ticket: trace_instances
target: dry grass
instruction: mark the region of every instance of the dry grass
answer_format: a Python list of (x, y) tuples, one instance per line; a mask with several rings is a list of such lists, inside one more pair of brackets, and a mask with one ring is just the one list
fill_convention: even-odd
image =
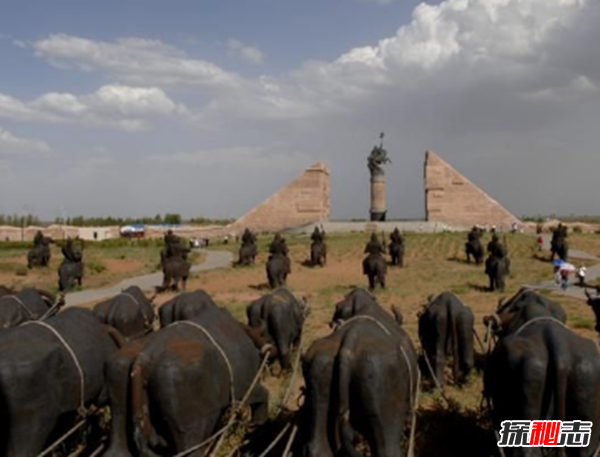
[[(547, 261), (548, 253), (537, 253), (534, 236), (519, 234), (507, 234), (505, 239), (512, 262), (512, 274), (507, 283), (507, 289), (504, 294), (486, 292), (487, 278), (483, 272), (483, 267), (465, 263), (463, 251), (465, 234), (407, 234), (405, 269), (389, 268), (388, 287), (385, 291), (378, 290), (376, 294), (382, 306), (398, 305), (404, 314), (404, 326), (414, 342), (417, 342), (417, 313), (430, 295), (447, 290), (454, 292), (475, 314), (477, 332), (482, 338), (485, 333), (481, 317), (494, 311), (500, 299), (514, 293), (524, 284), (532, 284), (552, 278), (552, 267)], [(366, 234), (331, 235), (328, 240), (328, 265), (322, 269), (307, 268), (302, 265), (309, 255), (309, 238), (300, 236), (288, 238), (293, 267), (287, 284), (296, 295), (308, 297), (312, 312), (306, 324), (306, 344), (329, 333), (328, 325), (335, 303), (355, 286), (366, 286), (366, 278), (362, 275), (361, 264), (364, 246), (368, 239)], [(467, 386), (461, 389), (449, 384), (446, 392), (452, 403), (450, 408), (433, 392), (425, 392), (421, 397), (419, 414), (418, 453), (419, 457), (443, 455), (489, 456), (493, 448), (493, 438), (486, 418), (479, 415), (482, 387), (481, 372), (477, 372)], [(202, 287), (213, 295), (217, 302), (228, 307), (237, 318), (245, 320), (245, 306), (252, 300), (265, 293), (266, 277), (264, 269), (268, 239), (260, 239), (260, 253), (256, 266), (242, 269), (233, 268), (203, 273), (189, 284), (189, 288)], [(585, 337), (595, 340), (593, 312), (583, 302), (565, 297), (553, 296), (566, 308), (573, 330)], [(570, 238), (572, 248), (600, 254), (600, 235), (577, 234)], [(276, 402), (287, 379), (284, 375), (281, 379), (269, 378), (266, 383), (272, 393), (272, 401)], [(294, 409), (301, 385), (300, 379), (288, 407)], [(235, 251), (235, 245), (217, 247)], [(476, 351), (482, 352), (476, 342)]]
[[(84, 253), (85, 274), (83, 284), (83, 289), (91, 289), (117, 283), (124, 279), (144, 274), (159, 271), (160, 245), (145, 246), (101, 245), (89, 243), (85, 248)], [(32, 286), (52, 291), (57, 291), (58, 268), (63, 259), (59, 247), (53, 246), (50, 266), (46, 268), (37, 267), (31, 270), (27, 270), (27, 249), (0, 249), (0, 284), (9, 286), (14, 285), (18, 288)], [(193, 252), (189, 259), (194, 263), (200, 263), (204, 261), (205, 253)]]
[[(536, 250), (535, 237), (522, 234), (505, 235), (512, 263), (512, 275), (507, 281), (507, 291), (502, 294), (484, 292), (487, 280), (482, 267), (464, 263), (463, 250), (466, 234), (407, 234), (405, 269), (389, 268), (387, 290), (375, 292), (379, 300), (385, 308), (395, 304), (403, 311), (405, 329), (417, 345), (417, 313), (428, 297), (446, 290), (454, 292), (475, 314), (477, 332), (483, 337), (482, 317), (495, 310), (499, 299), (514, 293), (524, 284), (536, 283), (552, 278), (552, 266)], [(466, 387), (459, 389), (450, 383), (445, 390), (451, 405), (444, 403), (436, 392), (428, 391), (422, 392), (418, 417), (417, 452), (418, 457), (450, 456), (487, 457), (494, 454), (494, 439), (489, 422), (479, 411), (482, 387), (481, 371), (477, 371)], [(329, 254), (327, 267), (313, 269), (302, 266), (309, 254), (309, 238), (305, 236), (288, 237), (293, 267), (287, 284), (296, 295), (307, 297), (312, 307), (305, 328), (305, 345), (329, 333), (328, 323), (331, 317), (335, 303), (355, 286), (366, 286), (366, 279), (362, 274), (361, 264), (364, 246), (368, 239), (366, 234), (331, 235), (327, 241)], [(261, 238), (257, 265), (249, 268), (230, 268), (200, 273), (189, 281), (187, 289), (203, 288), (211, 294), (219, 304), (227, 306), (236, 318), (245, 322), (245, 307), (253, 300), (267, 292), (265, 268), (267, 246), (270, 239)], [(107, 269), (87, 279), (86, 286), (116, 281), (124, 276), (153, 271), (158, 260), (158, 248), (147, 247), (139, 250), (121, 248), (104, 252), (86, 251), (86, 262), (101, 262)], [(595, 340), (593, 313), (585, 303), (569, 298), (554, 296), (568, 312), (570, 326), (582, 336)], [(271, 411), (275, 411), (289, 379), (289, 373), (281, 373), (276, 366), (273, 371), (277, 375), (266, 378), (263, 382), (271, 392)], [(600, 254), (600, 235), (574, 234), (570, 239), (572, 248)], [(0, 279), (4, 267), (13, 275), (13, 268), (25, 259), (25, 251), (0, 254)], [(302, 384), (301, 375), (296, 382), (287, 408), (295, 411)], [(60, 255), (55, 250), (50, 277), (53, 286)], [(125, 272), (116, 271), (114, 266), (124, 261), (132, 263)], [(46, 281), (44, 274), (29, 274), (25, 280)], [(226, 249), (237, 253), (236, 245), (216, 245), (210, 249)], [(228, 449), (242, 438), (236, 435), (228, 444)], [(158, 298), (161, 303), (172, 297), (170, 293)], [(258, 444), (259, 450), (267, 445), (266, 437)], [(275, 430), (279, 430), (282, 424), (276, 424)], [(476, 342), (476, 351), (482, 353)], [(253, 452), (244, 455), (257, 455)]]

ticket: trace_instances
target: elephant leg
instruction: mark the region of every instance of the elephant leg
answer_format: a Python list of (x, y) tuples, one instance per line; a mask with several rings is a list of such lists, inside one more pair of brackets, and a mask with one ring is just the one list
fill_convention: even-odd
[(505, 278), (503, 274), (500, 274), (497, 279), (496, 282), (497, 288), (500, 292), (504, 292), (505, 288)]
[(63, 411), (62, 404), (66, 395), (63, 388), (52, 389), (52, 394), (48, 393), (47, 384), (40, 382), (40, 369), (53, 373), (59, 373), (61, 359), (57, 356), (49, 359), (30, 364), (25, 363), (21, 366), (13, 366), (8, 369), (0, 370), (0, 385), (2, 385), (2, 394), (0, 398), (0, 441), (2, 445), (2, 455), (12, 457), (30, 457), (38, 455), (45, 447), (53, 429)]
[(441, 387), (445, 387), (445, 374), (444, 372), (446, 364), (446, 350), (444, 343), (444, 341), (441, 337), (437, 342), (435, 350), (436, 350), (435, 354), (432, 361), (433, 367), (435, 371), (435, 376), (436, 376)]
[(169, 289), (171, 281), (170, 274), (168, 271), (165, 271), (163, 275), (163, 283), (162, 287), (165, 291)]
[(257, 385), (254, 389), (249, 398), (248, 403), (250, 405), (252, 413), (252, 420), (253, 424), (260, 425), (264, 424), (268, 419), (269, 392), (265, 387), (261, 385)]
[(10, 417), (8, 430), (4, 429), (3, 434), (6, 433), (8, 439), (6, 445), (6, 455), (12, 457), (29, 457), (38, 455), (43, 450), (47, 440), (60, 416), (50, 411), (43, 411), (41, 410), (36, 412), (35, 418), (31, 416), (23, 417)]
[(465, 379), (470, 374), (475, 365), (474, 354), (474, 318), (472, 314), (467, 314), (462, 317), (458, 325), (459, 352), (460, 356), (460, 364), (462, 375)]
[(384, 270), (382, 269), (381, 268), (378, 272), (378, 279), (381, 287), (384, 289), (386, 288), (386, 274)]
[(129, 383), (131, 368), (137, 354), (137, 347), (142, 345), (136, 342), (122, 351), (106, 365), (107, 386), (111, 411), (111, 424), (109, 442), (108, 448), (104, 455), (106, 457), (132, 457), (128, 449), (129, 445), (128, 439)]
[(329, 354), (325, 351), (321, 351), (312, 356), (305, 365), (305, 376), (307, 388), (307, 394), (305, 403), (307, 412), (310, 418), (307, 425), (307, 435), (304, 452), (305, 457), (334, 457), (331, 446), (329, 421), (331, 416), (330, 406), (335, 354)]
[(369, 286), (369, 290), (374, 290), (375, 286), (375, 276), (373, 273), (369, 273), (368, 276)]
[[(368, 441), (372, 457), (402, 457), (402, 451), (401, 441), (404, 435), (404, 424), (409, 403), (408, 396), (409, 386), (408, 379), (398, 367), (404, 367), (405, 362), (393, 356), (375, 356), (374, 359), (370, 357), (361, 360), (356, 370), (356, 383), (352, 390), (352, 395), (357, 397), (357, 402), (361, 407), (358, 413), (365, 418), (365, 437)], [(385, 382), (390, 379), (403, 379), (390, 390), (390, 386)]]

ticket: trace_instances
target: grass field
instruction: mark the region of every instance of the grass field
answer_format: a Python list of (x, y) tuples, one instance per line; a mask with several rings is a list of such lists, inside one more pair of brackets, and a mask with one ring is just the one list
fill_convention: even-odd
[[(428, 297), (447, 290), (454, 292), (474, 312), (477, 332), (483, 339), (484, 331), (481, 317), (494, 311), (500, 298), (511, 296), (524, 284), (533, 284), (552, 278), (552, 268), (547, 259), (549, 254), (537, 252), (534, 236), (522, 234), (507, 234), (505, 238), (512, 263), (512, 275), (507, 281), (507, 289), (504, 294), (485, 292), (488, 282), (482, 267), (464, 263), (465, 234), (406, 234), (405, 269), (388, 268), (388, 289), (376, 292), (378, 300), (384, 307), (399, 306), (404, 316), (404, 327), (417, 345), (417, 313), (426, 302)], [(479, 369), (466, 387), (459, 389), (449, 384), (445, 391), (452, 404), (448, 406), (435, 391), (427, 390), (421, 394), (417, 439), (417, 455), (421, 457), (434, 456), (467, 456), (480, 457), (495, 455), (494, 440), (487, 418), (480, 414), (482, 379)], [(331, 235), (328, 239), (328, 263), (326, 267), (313, 269), (302, 266), (309, 254), (309, 238), (305, 236), (288, 237), (292, 263), (292, 273), (288, 280), (288, 287), (299, 296), (306, 296), (311, 306), (311, 313), (306, 323), (305, 340), (307, 345), (330, 332), (327, 325), (332, 315), (335, 303), (355, 286), (366, 286), (366, 279), (362, 274), (361, 264), (364, 246), (368, 239), (366, 234)], [(219, 304), (226, 305), (238, 319), (245, 320), (245, 307), (254, 299), (267, 292), (265, 271), (266, 253), (270, 238), (261, 238), (259, 242), (260, 252), (256, 266), (242, 269), (232, 268), (203, 273), (189, 283), (189, 288), (202, 288), (211, 293)], [(596, 336), (593, 330), (595, 320), (591, 309), (583, 302), (559, 296), (552, 296), (568, 311), (570, 328), (583, 336), (595, 340)], [(572, 234), (569, 239), (572, 248), (600, 255), (600, 235)], [(286, 376), (277, 379), (269, 378), (266, 382), (272, 393), (272, 401), (276, 403), (287, 380)], [(288, 408), (294, 409), (302, 385), (298, 380)], [(222, 245), (215, 248), (236, 251), (235, 245)], [(475, 341), (477, 353), (483, 352)], [(447, 379), (452, 379), (449, 370)]]
[[(82, 289), (91, 289), (117, 283), (123, 279), (148, 273), (159, 271), (160, 251), (162, 247), (162, 240), (142, 240), (142, 242), (121, 240), (112, 240), (105, 242), (86, 244), (84, 250), (84, 263), (85, 269)], [(19, 244), (5, 245), (0, 250), (0, 284), (20, 288), (27, 286), (32, 286), (51, 291), (56, 292), (58, 288), (58, 268), (63, 259), (59, 246), (52, 246), (51, 262), (49, 268), (41, 268), (37, 267), (31, 270), (27, 270), (27, 253), (30, 247)], [(201, 263), (204, 259), (204, 254), (200, 252), (192, 252), (189, 258), (192, 263)]]

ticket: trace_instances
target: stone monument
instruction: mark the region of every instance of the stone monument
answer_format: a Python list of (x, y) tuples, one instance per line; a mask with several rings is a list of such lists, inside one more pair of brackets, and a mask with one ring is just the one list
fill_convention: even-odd
[(370, 221), (385, 221), (387, 209), (386, 206), (386, 193), (385, 191), (386, 183), (384, 171), (382, 166), (387, 163), (391, 163), (387, 156), (387, 152), (383, 147), (384, 132), (380, 133), (380, 145), (374, 147), (368, 159), (368, 166), (371, 176), (371, 198)]

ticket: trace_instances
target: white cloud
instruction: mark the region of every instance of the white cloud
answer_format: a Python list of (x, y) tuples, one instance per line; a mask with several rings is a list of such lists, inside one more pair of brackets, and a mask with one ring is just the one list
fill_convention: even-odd
[(68, 93), (47, 93), (30, 102), (24, 102), (4, 94), (0, 94), (0, 117), (21, 121), (36, 122), (47, 122), (80, 123), (112, 126), (120, 129), (133, 131), (149, 128), (149, 119), (159, 116), (168, 116), (187, 115), (187, 110), (184, 105), (172, 101), (160, 88), (143, 88), (118, 85), (108, 85), (102, 87), (92, 94), (78, 96)]
[(123, 38), (112, 42), (96, 41), (64, 34), (55, 34), (34, 43), (36, 55), (45, 59), (59, 68), (77, 68), (86, 72), (97, 71), (104, 71), (129, 83), (138, 85), (167, 86), (189, 85), (211, 89), (227, 89), (235, 87), (241, 82), (237, 75), (230, 73), (207, 61), (189, 58), (183, 51), (156, 40), (137, 38)]
[(245, 61), (253, 65), (261, 65), (264, 61), (264, 53), (258, 48), (254, 46), (247, 45), (240, 41), (235, 39), (228, 39), (227, 46), (231, 54), (241, 57)]
[(26, 138), (22, 138), (14, 135), (4, 128), (0, 127), (0, 154), (13, 155), (17, 154), (40, 155), (47, 155), (51, 153), (51, 148), (46, 142), (38, 140)]
[[(419, 217), (422, 206), (422, 151), (432, 147), (517, 212), (539, 205), (543, 208), (567, 203), (595, 208), (593, 198), (584, 185), (593, 181), (593, 165), (600, 160), (595, 152), (597, 137), (594, 121), (600, 116), (600, 65), (596, 43), (600, 42), (600, 3), (594, 0), (448, 0), (436, 5), (422, 4), (415, 9), (409, 22), (377, 42), (354, 48), (329, 61), (309, 61), (285, 75), (243, 78), (157, 40), (131, 39), (96, 41), (56, 34), (34, 44), (37, 55), (57, 66), (98, 73), (116, 83), (86, 95), (50, 93), (28, 103), (0, 93), (0, 116), (12, 119), (111, 125), (134, 130), (148, 126), (153, 117), (195, 120), (204, 130), (157, 128), (143, 153), (132, 153), (150, 175), (161, 179), (167, 165), (180, 199), (158, 193), (149, 183), (136, 202), (152, 207), (159, 198), (167, 208), (177, 200), (183, 207), (201, 211), (200, 197), (230, 216), (240, 193), (249, 205), (261, 185), (263, 190), (280, 168), (299, 170), (311, 156), (330, 163), (335, 216), (354, 217), (368, 206), (368, 178), (364, 160), (381, 129), (386, 131), (386, 145), (394, 159), (389, 174), (390, 213)], [(201, 197), (189, 193), (189, 180), (201, 180), (206, 189), (227, 188), (217, 206), (210, 191)], [(107, 153), (116, 158), (118, 150), (137, 151), (135, 137), (127, 144), (107, 144)], [(186, 107), (170, 99), (164, 91), (174, 87), (186, 89)], [(556, 190), (561, 184), (577, 186), (573, 199)], [(561, 168), (564, 158), (579, 154), (567, 168)], [(95, 186), (90, 186), (90, 196), (101, 200)], [(237, 52), (246, 45), (234, 42), (232, 52)], [(161, 153), (167, 143), (174, 154)], [(114, 205), (127, 205), (115, 197)], [(547, 176), (562, 176), (558, 181)]]
[[(216, 97), (203, 113), (213, 119), (220, 114), (223, 119), (244, 116), (254, 119), (295, 119), (355, 112), (377, 103), (408, 103), (431, 99), (433, 93), (446, 92), (456, 97), (461, 96), (463, 103), (476, 94), (478, 87), (492, 86), (511, 95), (543, 93), (571, 85), (569, 91), (562, 93), (576, 97), (578, 92), (590, 92), (586, 85), (570, 84), (583, 78), (597, 87), (600, 71), (591, 65), (593, 48), (579, 58), (581, 67), (591, 67), (593, 74), (580, 73), (576, 67), (557, 60), (557, 46), (569, 41), (569, 32), (578, 28), (587, 15), (597, 14), (598, 6), (588, 0), (447, 0), (438, 5), (422, 4), (415, 8), (411, 22), (400, 28), (394, 36), (380, 40), (376, 45), (353, 48), (331, 62), (309, 61), (287, 78), (276, 79), (264, 77), (245, 86), (244, 90)], [(580, 37), (578, 42), (585, 43), (587, 39)]]

